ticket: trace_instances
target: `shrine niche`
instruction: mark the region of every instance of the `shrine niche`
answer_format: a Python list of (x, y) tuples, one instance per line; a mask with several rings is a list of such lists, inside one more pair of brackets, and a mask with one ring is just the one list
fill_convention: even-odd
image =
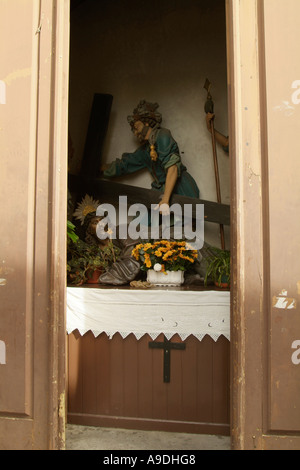
[[(69, 189), (69, 214), (82, 247), (79, 259), (94, 256), (105, 271), (98, 275), (96, 284), (91, 284), (87, 276), (89, 261), (81, 267), (71, 258), (67, 296), (67, 322), (69, 353), (68, 406), (69, 423), (222, 434), (229, 434), (229, 387), (230, 291), (215, 288), (211, 279), (205, 283), (206, 266), (215, 246), (220, 245), (220, 227), (222, 227), (222, 248), (229, 245), (229, 225), (230, 219), (228, 154), (218, 147), (222, 201), (216, 199), (211, 143), (206, 124), (204, 104), (206, 97), (202, 88), (204, 69), (209, 69), (220, 111), (214, 118), (222, 130), (226, 125), (226, 66), (224, 5), (219, 2), (204, 2), (181, 1), (175, 6), (170, 0), (151, 10), (151, 18), (139, 2), (113, 2), (86, 2), (74, 2), (71, 19), (70, 102), (69, 128), (70, 132)], [(147, 237), (136, 239), (115, 237), (106, 242), (99, 240), (98, 229), (105, 217), (97, 215), (100, 204), (110, 204), (120, 211), (119, 196), (126, 197), (127, 205), (142, 204), (150, 214), (153, 204), (158, 208), (160, 225), (166, 209), (174, 204), (182, 209), (189, 204), (191, 208), (191, 226), (197, 225), (197, 206), (204, 204), (205, 243), (201, 249), (175, 252), (174, 238), (163, 239), (165, 246), (155, 245), (156, 241)], [(148, 262), (165, 275), (171, 269), (183, 270), (185, 279), (177, 287), (152, 285), (147, 276)], [(198, 52), (209, 29), (207, 20), (220, 25), (214, 46), (207, 42), (211, 60), (203, 50), (201, 66)], [(94, 254), (92, 246), (107, 253), (105, 260)], [(181, 51), (190, 50), (191, 56), (174, 54), (174, 45)], [(186, 263), (171, 266), (168, 260), (176, 258)], [(155, 262), (149, 246), (159, 253)], [(148, 44), (141, 55), (138, 43)], [(170, 30), (178, 23), (176, 39)], [(137, 257), (138, 247), (142, 247), (142, 257)], [(115, 232), (119, 235), (123, 227), (118, 225)], [(191, 77), (198, 74), (196, 86)], [(140, 33), (137, 39), (135, 32), (138, 24)], [(79, 275), (82, 267), (83, 278), (74, 277)], [(184, 237), (178, 242), (186, 243)], [(139, 141), (139, 148), (133, 134)]]

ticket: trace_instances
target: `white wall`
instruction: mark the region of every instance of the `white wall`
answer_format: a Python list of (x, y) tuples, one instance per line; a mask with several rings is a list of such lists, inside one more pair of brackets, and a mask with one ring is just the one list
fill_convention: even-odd
[[(206, 129), (204, 107), (207, 92), (203, 87), (206, 76), (212, 83), (212, 92), (216, 114), (215, 127), (227, 135), (226, 29), (225, 24), (225, 6), (223, 0), (155, 0), (151, 2), (139, 0), (88, 0), (72, 12), (71, 21), (70, 96), (70, 133), (76, 153), (70, 165), (70, 172), (78, 172), (83, 151), (93, 96), (95, 92), (113, 94), (113, 103), (102, 163), (110, 162), (123, 153), (133, 151), (137, 146), (126, 119), (141, 99), (160, 103), (159, 111), (163, 114), (163, 126), (170, 129), (180, 148), (183, 162), (197, 181), (202, 199), (216, 201), (216, 196), (211, 137)], [(230, 204), (229, 161), (228, 157), (219, 146), (218, 155), (222, 202)], [(144, 171), (118, 180), (128, 184), (150, 188), (151, 176)], [(206, 224), (206, 241), (219, 246), (219, 229), (215, 224)]]

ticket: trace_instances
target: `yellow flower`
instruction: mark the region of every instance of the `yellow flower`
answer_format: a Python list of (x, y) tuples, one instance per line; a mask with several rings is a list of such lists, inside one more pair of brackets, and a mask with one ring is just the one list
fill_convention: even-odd
[(144, 262), (147, 268), (151, 268), (152, 266), (151, 260), (150, 259), (150, 255), (146, 253), (145, 254), (145, 262)]
[(151, 243), (144, 243), (146, 244), (142, 245), (145, 252), (146, 251), (150, 248), (154, 248), (153, 247)]
[(139, 260), (139, 253), (138, 246), (136, 246), (132, 251), (131, 253), (133, 257), (137, 260)]
[(185, 256), (181, 253), (179, 253), (179, 257), (183, 259), (185, 259), (191, 262), (192, 263), (194, 263), (194, 259), (187, 256)]
[(166, 259), (173, 255), (174, 251), (175, 250), (171, 250), (167, 251), (163, 257), (163, 260), (168, 260)]
[(135, 246), (134, 250), (137, 252), (142, 248), (143, 244), (139, 244)]
[(158, 249), (154, 252), (155, 256), (160, 257), (162, 257), (162, 251), (159, 249)]

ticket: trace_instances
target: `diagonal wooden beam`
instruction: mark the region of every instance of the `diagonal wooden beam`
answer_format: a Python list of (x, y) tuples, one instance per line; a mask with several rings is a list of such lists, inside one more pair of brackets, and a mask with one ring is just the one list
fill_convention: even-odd
[[(100, 201), (100, 203), (108, 203), (117, 204), (120, 196), (127, 196), (128, 205), (139, 203), (143, 204), (149, 209), (152, 204), (156, 204), (160, 201), (161, 192), (157, 190), (149, 189), (123, 184), (115, 181), (98, 178), (86, 178), (82, 176), (69, 175), (68, 185), (71, 192), (76, 192), (80, 198), (86, 194), (92, 196)], [(205, 221), (226, 225), (230, 225), (230, 206), (200, 199), (173, 194), (171, 199), (170, 204), (177, 203), (181, 205), (190, 204), (193, 206), (192, 212), (194, 217), (196, 216), (196, 204), (204, 204), (204, 209)]]

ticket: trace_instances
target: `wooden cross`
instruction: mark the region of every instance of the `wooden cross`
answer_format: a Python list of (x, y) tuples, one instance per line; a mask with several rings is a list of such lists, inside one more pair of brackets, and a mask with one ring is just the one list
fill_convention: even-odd
[(163, 380), (166, 384), (170, 382), (170, 355), (171, 349), (184, 350), (187, 344), (183, 343), (173, 343), (170, 341), (164, 336), (164, 341), (162, 342), (149, 342), (149, 347), (155, 349), (163, 349), (164, 351), (164, 361)]

